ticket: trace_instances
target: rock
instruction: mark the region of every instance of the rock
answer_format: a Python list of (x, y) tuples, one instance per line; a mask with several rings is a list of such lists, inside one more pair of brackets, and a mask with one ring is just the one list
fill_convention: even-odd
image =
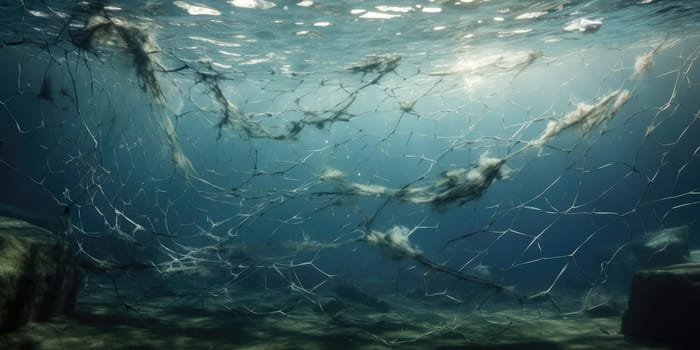
[(321, 307), (317, 307), (315, 310), (318, 312), (325, 313), (333, 315), (347, 308), (348, 306), (340, 300), (335, 298), (333, 298), (325, 302), (321, 303)]
[(57, 236), (49, 231), (21, 220), (0, 216), (0, 332), (15, 329), (31, 321), (41, 322), (59, 314), (69, 312), (73, 309), (84, 274), (81, 268), (72, 263), (72, 254), (67, 244), (60, 242)]
[(390, 305), (386, 302), (365, 293), (358, 289), (357, 287), (349, 285), (340, 285), (336, 287), (335, 292), (337, 296), (344, 300), (358, 304), (361, 304), (374, 310), (380, 313), (388, 313), (391, 309)]
[(696, 250), (691, 250), (690, 249), (688, 262), (695, 263), (700, 263), (700, 249)]
[(634, 340), (675, 345), (690, 344), (700, 342), (700, 263), (689, 263), (660, 268), (640, 271), (633, 277), (629, 299), (628, 307), (623, 316), (621, 330), (627, 337)]

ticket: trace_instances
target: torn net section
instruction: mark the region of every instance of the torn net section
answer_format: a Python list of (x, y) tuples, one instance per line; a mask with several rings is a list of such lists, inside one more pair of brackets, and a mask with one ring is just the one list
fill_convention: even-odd
[(305, 51), (317, 42), (297, 38), (283, 49), (237, 54), (226, 43), (95, 2), (61, 8), (36, 4), (11, 6), (21, 26), (1, 38), (5, 82), (0, 99), (2, 126), (0, 158), (8, 204), (46, 213), (40, 219), (72, 243), (97, 284), (124, 294), (124, 305), (138, 305), (139, 300), (165, 295), (209, 299), (224, 306), (259, 313), (293, 313), (298, 306), (321, 307), (340, 279), (384, 294), (406, 289), (426, 300), (443, 299), (481, 309), (496, 294), (517, 304), (544, 300), (560, 312), (578, 312), (590, 304), (591, 294), (624, 292), (626, 275), (638, 267), (626, 250), (657, 228), (693, 224), (698, 205), (699, 108), (693, 99), (697, 92), (698, 37), (682, 33), (653, 35), (613, 50), (604, 43), (584, 47), (537, 43), (503, 37), (505, 44), (480, 46), (474, 54), (411, 48), (374, 52), (366, 48), (346, 57)]

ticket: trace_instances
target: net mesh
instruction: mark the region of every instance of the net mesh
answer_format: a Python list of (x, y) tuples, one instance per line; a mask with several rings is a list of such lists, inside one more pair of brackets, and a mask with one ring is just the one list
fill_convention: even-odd
[[(316, 4), (315, 13), (327, 13), (335, 33), (320, 19), (302, 24), (278, 19), (278, 12), (233, 12), (236, 21), (183, 18), (156, 4), (109, 6), (104, 2), (60, 3), (28, 1), (2, 5), (2, 42), (3, 84), (0, 97), (0, 164), (6, 203), (42, 214), (40, 218), (76, 247), (78, 257), (91, 273), (86, 291), (103, 287), (115, 291), (129, 308), (160, 294), (202, 299), (255, 314), (293, 314), (300, 306), (325, 309), (336, 285), (356, 284), (363, 290), (461, 306), (460, 312), (498, 306), (497, 299), (555, 312), (579, 312), (609, 295), (625, 291), (629, 273), (644, 265), (628, 252), (651, 232), (666, 227), (694, 224), (700, 196), (697, 179), (699, 169), (697, 82), (698, 37), (684, 31), (638, 34), (645, 40), (622, 43), (563, 32), (560, 26), (533, 39), (515, 19), (510, 27), (488, 27), (474, 40), (463, 17), (442, 17), (447, 30), (373, 24), (359, 27), (351, 22), (370, 13), (401, 15), (399, 10), (348, 12), (332, 5)], [(535, 7), (506, 11), (509, 19), (538, 17)], [(480, 13), (491, 16), (493, 4), (481, 4)], [(380, 339), (388, 345), (412, 340)], [(584, 44), (562, 44), (561, 36)], [(448, 323), (424, 336), (451, 328)], [(307, 10), (290, 4), (287, 12)], [(369, 39), (353, 37), (375, 32)]]

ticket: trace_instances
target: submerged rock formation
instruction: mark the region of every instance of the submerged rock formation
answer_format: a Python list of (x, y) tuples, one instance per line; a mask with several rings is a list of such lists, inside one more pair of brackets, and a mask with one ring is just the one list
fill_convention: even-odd
[(42, 321), (59, 314), (71, 311), (74, 306), (84, 273), (81, 268), (72, 263), (72, 255), (68, 245), (63, 242), (52, 232), (21, 220), (0, 216), (0, 331), (16, 329), (30, 321)]
[(346, 301), (363, 305), (380, 313), (386, 313), (390, 311), (391, 307), (388, 303), (366, 293), (351, 285), (340, 285), (336, 287), (335, 292), (337, 296)]
[(668, 344), (690, 344), (694, 342), (700, 342), (700, 334), (698, 326), (700, 322), (700, 263), (688, 263), (659, 268), (640, 271), (633, 278), (630, 292), (628, 309), (623, 316), (621, 330), (629, 339)]

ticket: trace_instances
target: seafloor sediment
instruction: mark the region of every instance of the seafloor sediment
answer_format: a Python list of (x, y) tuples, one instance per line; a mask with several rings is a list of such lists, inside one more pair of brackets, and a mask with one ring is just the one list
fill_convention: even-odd
[[(525, 306), (486, 312), (463, 310), (459, 307), (438, 307), (433, 303), (387, 297), (393, 308), (390, 313), (375, 313), (358, 306), (353, 306), (334, 315), (319, 312), (310, 306), (300, 306), (290, 313), (254, 314), (238, 308), (227, 309), (204, 300), (176, 300), (172, 298), (151, 299), (136, 306), (136, 311), (126, 309), (120, 301), (109, 295), (95, 294), (82, 297), (73, 315), (56, 317), (45, 323), (31, 323), (17, 331), (0, 335), (0, 349), (249, 349), (384, 349), (392, 347), (407, 349), (624, 349), (661, 349), (628, 342), (620, 332), (620, 317), (588, 318), (582, 315), (563, 316), (546, 313)], [(249, 300), (241, 299), (242, 303), (255, 302), (253, 296)]]

